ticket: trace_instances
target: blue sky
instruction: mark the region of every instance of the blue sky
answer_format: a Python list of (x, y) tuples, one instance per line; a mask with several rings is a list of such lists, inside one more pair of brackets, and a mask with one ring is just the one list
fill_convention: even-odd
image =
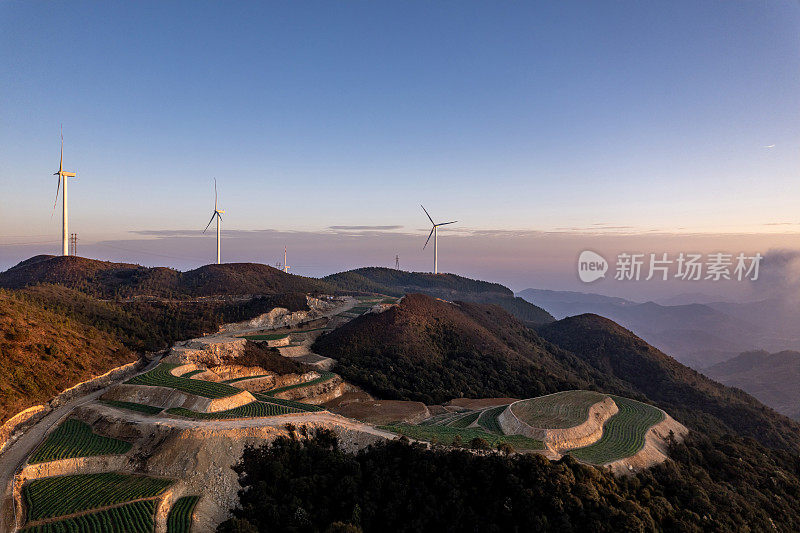
[[(459, 219), (461, 237), (475, 231), (510, 230), (522, 232), (787, 233), (786, 247), (796, 242), (800, 221), (800, 3), (780, 1), (611, 2), (292, 2), (270, 3), (172, 2), (0, 2), (0, 191), (0, 269), (34, 253), (58, 250), (60, 219), (52, 214), (60, 123), (64, 124), (66, 166), (80, 175), (70, 186), (71, 227), (85, 243), (143, 240), (134, 249), (155, 255), (152, 232), (203, 229), (213, 204), (212, 177), (218, 178), (226, 230), (331, 233), (330, 226), (402, 226), (394, 231), (424, 241), (426, 221), (420, 203), (441, 219)], [(171, 258), (151, 255), (139, 262), (167, 262), (183, 268), (207, 252), (208, 242), (194, 238), (197, 246)], [(410, 245), (404, 253), (422, 266), (427, 257)], [(255, 260), (242, 245), (229, 260)], [(343, 264), (314, 257), (321, 270)], [(461, 270), (479, 271), (480, 260), (466, 261)], [(457, 241), (469, 258), (469, 238)]]

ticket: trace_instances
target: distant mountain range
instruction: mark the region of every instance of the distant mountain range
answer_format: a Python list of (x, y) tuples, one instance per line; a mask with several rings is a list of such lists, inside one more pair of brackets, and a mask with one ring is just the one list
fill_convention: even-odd
[(517, 295), (551, 313), (556, 318), (592, 313), (607, 317), (633, 331), (648, 342), (687, 365), (700, 370), (735, 356), (740, 353), (759, 349), (776, 350), (800, 347), (800, 310), (796, 304), (788, 304), (775, 300), (750, 303), (736, 303), (720, 302), (701, 304), (662, 305), (653, 302), (639, 303), (619, 298), (589, 293), (527, 289)]
[(745, 353), (704, 370), (706, 375), (724, 384), (742, 389), (779, 412), (800, 421), (800, 351), (784, 351), (771, 354), (763, 350)]

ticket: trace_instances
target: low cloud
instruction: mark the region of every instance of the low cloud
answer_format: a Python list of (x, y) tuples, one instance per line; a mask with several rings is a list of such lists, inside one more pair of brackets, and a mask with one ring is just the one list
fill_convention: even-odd
[(333, 230), (354, 231), (385, 231), (401, 229), (404, 227), (400, 225), (373, 226), (367, 225), (336, 225), (334, 226), (329, 226), (329, 229)]
[(767, 297), (788, 298), (796, 301), (800, 291), (800, 251), (796, 250), (774, 249), (766, 252), (762, 261), (758, 280), (752, 282), (752, 286), (759, 297), (763, 298)]

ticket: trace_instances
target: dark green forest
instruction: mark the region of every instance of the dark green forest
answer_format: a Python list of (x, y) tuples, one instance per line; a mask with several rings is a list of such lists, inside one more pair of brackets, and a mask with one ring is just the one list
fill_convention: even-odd
[(430, 531), (521, 532), (544, 531), (575, 532), (612, 532), (797, 531), (800, 526), (800, 460), (796, 455), (766, 448), (753, 441), (728, 435), (713, 439), (692, 434), (684, 443), (670, 445), (670, 461), (634, 476), (617, 477), (596, 468), (582, 465), (568, 456), (554, 463), (541, 456), (433, 448), (401, 441), (384, 442), (352, 455), (341, 450), (334, 434), (322, 429), (310, 436), (303, 427), (300, 435), (279, 438), (268, 446), (246, 449), (236, 470), (240, 476), (240, 502), (231, 519), (219, 525), (218, 533), (251, 532), (407, 532)]

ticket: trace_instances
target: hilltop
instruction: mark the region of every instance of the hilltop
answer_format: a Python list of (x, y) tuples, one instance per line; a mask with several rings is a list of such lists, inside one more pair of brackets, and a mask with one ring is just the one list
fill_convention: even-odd
[(710, 377), (729, 386), (740, 388), (785, 415), (800, 420), (800, 370), (800, 351), (784, 351), (771, 354), (765, 351), (744, 352), (733, 358), (705, 369), (703, 372)]
[(545, 325), (534, 331), (497, 306), (463, 302), (447, 303), (422, 295), (407, 295), (399, 305), (379, 314), (366, 314), (320, 338), (312, 348), (318, 353), (338, 360), (337, 370), (346, 378), (385, 398), (440, 402), (461, 396), (478, 398), (490, 396), (531, 397), (572, 388), (589, 389), (651, 401), (691, 428), (718, 434), (731, 432), (749, 436), (771, 446), (800, 451), (800, 425), (768, 408), (746, 393), (715, 382), (657, 350), (629, 331), (609, 320), (595, 315), (572, 317)]
[(733, 432), (754, 438), (770, 446), (800, 451), (800, 425), (768, 408), (747, 393), (718, 383), (679, 362), (650, 345), (625, 328), (606, 318), (591, 314), (567, 318), (538, 328), (540, 335), (556, 345), (573, 353), (591, 366), (607, 375), (619, 378), (690, 427), (716, 432)]
[(337, 370), (346, 378), (385, 398), (439, 403), (460, 396), (476, 398), (498, 396), (526, 397), (544, 394), (565, 388), (585, 388), (590, 386), (589, 375), (596, 383), (607, 384), (603, 376), (569, 354), (563, 354), (558, 358), (546, 348), (534, 332), (498, 306), (464, 302), (450, 303), (420, 294), (410, 294), (405, 296), (399, 305), (377, 314), (366, 314), (321, 337), (313, 347), (314, 352), (338, 360)]
[(291, 293), (311, 293), (332, 292), (333, 288), (320, 280), (293, 275), (263, 264), (251, 263), (233, 263), (205, 265), (196, 269), (184, 272), (164, 267), (144, 267), (139, 265), (102, 261), (74, 256), (61, 256), (39, 255), (24, 261), (0, 274), (0, 288), (17, 289), (41, 283), (59, 284), (101, 298), (166, 297), (194, 297), (248, 295), (267, 295)]
[(555, 319), (546, 311), (514, 295), (512, 290), (500, 284), (472, 279), (452, 274), (438, 274), (415, 272), (409, 272), (393, 269), (377, 267), (366, 267), (327, 276), (322, 280), (344, 291), (379, 293), (398, 296), (409, 293), (419, 293), (451, 301), (458, 301), (485, 303), (498, 305), (524, 322), (535, 325), (551, 322)]

